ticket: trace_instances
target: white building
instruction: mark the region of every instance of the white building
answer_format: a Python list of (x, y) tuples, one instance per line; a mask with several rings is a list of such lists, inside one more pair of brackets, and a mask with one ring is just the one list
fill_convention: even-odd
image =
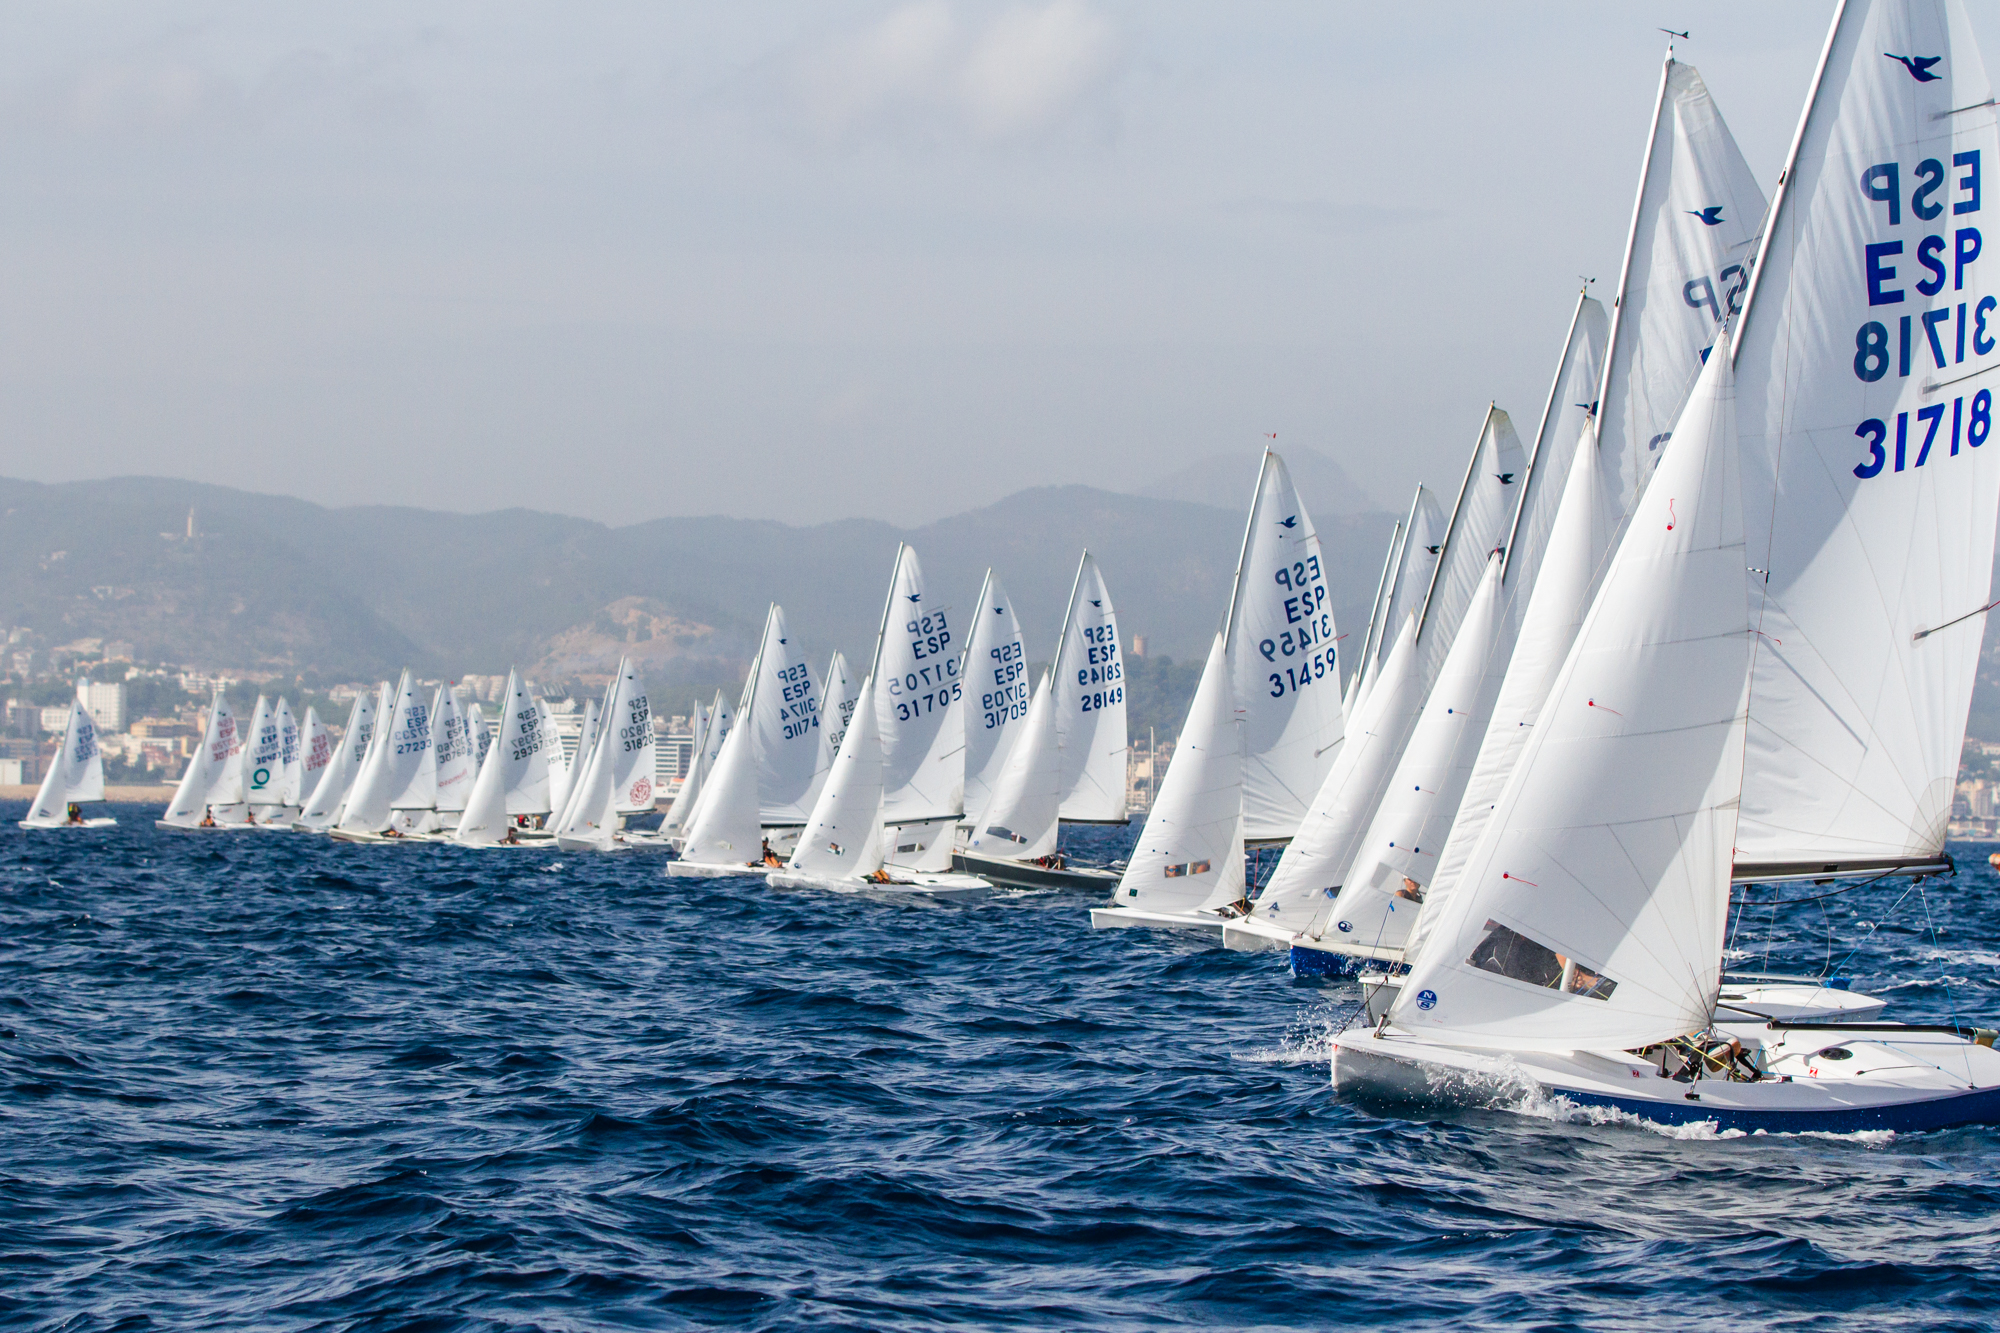
[(126, 729), (128, 720), (127, 707), (127, 685), (123, 682), (92, 682), (85, 683), (82, 693), (82, 701), (100, 733), (121, 733)]

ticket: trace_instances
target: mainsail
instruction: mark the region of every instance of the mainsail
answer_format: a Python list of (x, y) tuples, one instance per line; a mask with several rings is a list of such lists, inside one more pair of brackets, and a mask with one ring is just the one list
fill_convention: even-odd
[(955, 820), (963, 813), (963, 715), (954, 705), (962, 695), (961, 661), (965, 637), (965, 616), (928, 598), (915, 551), (900, 544), (871, 673), (882, 754), (883, 822), (893, 824)]
[(233, 712), (219, 690), (213, 698), (201, 746), (190, 760), (161, 823), (191, 828), (201, 824), (211, 806), (231, 804), (241, 800), (242, 785), (241, 772), (242, 746)]
[(1962, 6), (1954, 0), (1849, 0), (1840, 6), (1763, 235), (1736, 342), (1755, 644), (1737, 870), (1740, 879), (1935, 865), (1941, 860), (1990, 591), (2000, 480), (2000, 447), (1988, 450), (2000, 356), (2000, 259), (1982, 260), (1985, 188), (2000, 165), (1995, 98)]
[(1124, 672), (1115, 611), (1096, 562), (1086, 550), (1080, 559), (1053, 670), (1056, 729), (1062, 753), (1062, 820), (1076, 822), (1126, 823), (1127, 819), (1126, 789), (1128, 745)]
[[(787, 864), (791, 870), (832, 879), (858, 881), (881, 870), (884, 862), (881, 817), (883, 759), (878, 724), (879, 710), (861, 707), (846, 732), (832, 768), (805, 829)], [(873, 678), (863, 681), (860, 698), (874, 697)]]
[(742, 717), (751, 755), (754, 799), (760, 824), (770, 826), (800, 826), (809, 818), (819, 772), (821, 721), (817, 688), (803, 650), (788, 629), (783, 608), (775, 603), (769, 607), (763, 637), (753, 665), (749, 698)]
[(1020, 628), (1012, 603), (993, 570), (988, 569), (976, 607), (965, 669), (965, 692), (960, 704), (965, 713), (964, 808), (967, 820), (975, 824), (992, 801), (1011, 748), (1028, 714), (1031, 686)]
[(24, 827), (58, 827), (67, 823), (67, 806), (71, 803), (99, 802), (105, 800), (103, 764), (94, 721), (78, 697), (72, 699), (60, 745), (23, 823)]
[(1243, 831), (1247, 841), (1288, 840), (1296, 831), (1339, 751), (1344, 727), (1337, 639), (1321, 543), (1280, 455), (1264, 451), (1223, 632), (1242, 749)]

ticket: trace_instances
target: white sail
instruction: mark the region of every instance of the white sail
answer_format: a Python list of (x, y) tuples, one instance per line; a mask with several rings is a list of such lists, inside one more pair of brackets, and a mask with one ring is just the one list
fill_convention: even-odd
[(1719, 330), (1740, 307), (1765, 209), (1764, 195), (1697, 72), (1668, 53), (1663, 70), (1618, 287), (1613, 293), (1613, 332), (1598, 400), (1599, 444), (1619, 478), (1615, 514), (1624, 515), (1654, 465)]
[(1408, 533), (1408, 522), (1399, 519), (1392, 529), (1367, 622), (1357, 646), (1353, 646), (1342, 656), (1347, 676), (1343, 694), (1344, 714), (1353, 716), (1365, 691), (1374, 657), (1374, 645), (1381, 635), (1382, 623), (1393, 591)]
[(719, 689), (709, 708), (705, 722), (697, 734), (692, 768), (662, 823), (662, 834), (684, 834), (699, 806), (701, 795), (732, 725), (735, 714)]
[(1434, 681), (1486, 567), (1488, 556), (1506, 543), (1527, 471), (1527, 459), (1507, 413), (1495, 407), (1489, 407), (1446, 531), (1433, 576), (1418, 621), (1416, 642), (1418, 677), (1425, 692)]
[(1087, 551), (1081, 557), (1052, 674), (1057, 734), (1062, 751), (1063, 775), (1061, 816), (1066, 821), (1126, 823), (1127, 735), (1125, 681), (1115, 610), (1096, 562)]
[(957, 819), (963, 810), (963, 717), (953, 705), (962, 695), (961, 663), (965, 639), (964, 615), (928, 600), (921, 569), (913, 549), (900, 544), (871, 674), (882, 750), (884, 822), (915, 823)]
[(683, 834), (695, 806), (706, 769), (705, 750), (713, 710), (696, 703), (691, 719), (691, 741), (686, 768), (674, 797), (663, 817), (659, 831), (664, 836)]
[(274, 809), (282, 804), (283, 769), (282, 758), (282, 740), (278, 721), (267, 697), (260, 693), (256, 700), (247, 733), (243, 767), (243, 784), (244, 798), (256, 812)]
[(473, 759), (475, 770), (483, 763), (492, 743), (493, 735), (483, 711), (482, 702), (467, 695), (460, 700), (474, 748)]
[(596, 737), (599, 705), (596, 699), (585, 700), (576, 752), (565, 758), (559, 745), (551, 755), (551, 794), (552, 810), (548, 825), (552, 828), (566, 817), (574, 796), (577, 781), (583, 770)]
[(959, 706), (964, 710), (964, 811), (974, 822), (990, 803), (1012, 745), (1028, 714), (1031, 686), (1019, 624), (1012, 603), (995, 573), (989, 568), (976, 606), (965, 668), (965, 692)]
[[(436, 726), (439, 697), (446, 692), (442, 686), (436, 687), (427, 696), (413, 685), (408, 703), (399, 698), (389, 739), (391, 746), (389, 772), (401, 775), (401, 786), (392, 788), (391, 806), (396, 810), (427, 811), (435, 809), (437, 790), (437, 765)], [(410, 758), (410, 768), (402, 769), (398, 760)]]
[(1434, 581), (1449, 522), (1435, 495), (1426, 487), (1418, 485), (1404, 524), (1405, 537), (1393, 556), (1393, 571), (1386, 597), (1378, 598), (1378, 615), (1371, 625), (1361, 658), (1362, 683), (1354, 701), (1357, 705), (1385, 666), (1402, 627), (1414, 616), (1421, 622), (1424, 601)]
[(321, 776), (306, 800), (298, 823), (311, 831), (325, 831), (333, 826), (361, 770), (372, 740), (381, 690), (363, 690), (353, 700), (343, 731)]
[(764, 634), (753, 667), (753, 704), (743, 713), (754, 762), (758, 807), (763, 825), (802, 825), (810, 815), (819, 764), (820, 735), (819, 692), (801, 647), (788, 630), (783, 609), (774, 603), (768, 610)]
[(1225, 639), (1218, 633), (1159, 792), (1113, 896), (1119, 906), (1162, 912), (1212, 911), (1242, 901), (1245, 891), (1242, 800), (1242, 765)]
[(455, 841), (467, 844), (490, 844), (504, 840), (511, 817), (549, 813), (549, 753), (557, 746), (552, 730), (546, 725), (544, 711), (516, 670), (511, 670), (498, 702), (500, 711), (498, 736), (478, 768), (467, 804), (454, 833)]
[(1395, 768), (1351, 867), (1346, 870), (1333, 908), (1337, 944), (1372, 951), (1400, 949), (1406, 941), (1455, 818), (1472, 764), (1466, 752), (1478, 749), (1492, 702), (1486, 668), (1504, 636), (1505, 619), (1501, 605), (1501, 556), (1495, 553)]
[(1590, 595), (1610, 539), (1618, 486), (1618, 461), (1587, 439), (1573, 457), (1554, 528), (1520, 620), (1519, 630), (1449, 837), (1425, 894), (1425, 906), (1406, 952), (1414, 959), (1433, 928), (1526, 745), (1590, 603)]
[(1279, 454), (1265, 450), (1243, 542), (1224, 633), (1243, 754), (1243, 836), (1252, 841), (1288, 840), (1295, 832), (1335, 760), (1344, 730), (1337, 639), (1320, 541)]
[(852, 680), (843, 654), (836, 650), (831, 659), (824, 678), (818, 712), (821, 722), (819, 730), (819, 752), (813, 790), (813, 803), (817, 804), (817, 795), (831, 771), (832, 765), (861, 696)]
[(635, 715), (644, 716), (646, 709), (643, 685), (629, 659), (621, 658), (607, 693), (594, 735), (588, 738), (587, 750), (579, 750), (577, 762), (582, 767), (574, 782), (567, 805), (553, 827), (557, 838), (566, 844), (584, 843), (599, 850), (611, 850), (618, 825), (619, 782), (629, 759), (625, 746), (636, 741), (628, 733)]
[[(846, 732), (831, 771), (800, 840), (787, 862), (791, 870), (827, 878), (858, 881), (880, 871), (883, 865), (881, 815), (883, 761), (876, 708), (860, 708)], [(861, 698), (874, 697), (873, 678), (863, 681)]]
[(296, 810), (301, 804), (301, 793), (304, 779), (301, 731), (285, 697), (280, 696), (273, 712), (279, 732), (279, 757), (283, 775), (279, 788), (279, 804)]
[(1733, 391), (1726, 355), (1713, 355), (1622, 538), (1541, 718), (1455, 893), (1394, 1007), (1394, 1019), (1406, 1029), (1463, 1044), (1521, 1049), (1631, 1049), (1707, 1027), (1718, 991), (1743, 751), (1745, 687), (1751, 636), (1743, 579), (1744, 545)]
[(1050, 674), (1046, 672), (1031, 699), (1027, 716), (1009, 749), (992, 797), (978, 817), (967, 842), (971, 850), (984, 855), (1024, 861), (1047, 856), (1058, 848), (1063, 756), (1056, 736), (1054, 695)]
[(1607, 315), (1599, 302), (1580, 292), (1530, 455), (1527, 476), (1520, 482), (1517, 508), (1503, 542), (1502, 603), (1506, 625), (1495, 670), (1504, 670), (1506, 657), (1555, 528), (1572, 461), (1591, 434), (1596, 387), (1602, 376), (1608, 330)]
[(185, 827), (195, 827), (203, 821), (211, 804), (228, 804), (240, 798), (242, 746), (231, 707), (219, 691), (214, 695), (200, 748), (190, 760), (162, 822)]
[(1415, 662), (1416, 619), (1413, 613), (1405, 620), (1376, 679), (1358, 703), (1339, 756), (1302, 823), (1252, 908), (1252, 915), (1278, 926), (1321, 934), (1332, 921), (1332, 902), (1367, 830), (1425, 698)]
[(2000, 349), (2000, 255), (1983, 259), (1984, 192), (2000, 162), (1994, 94), (1962, 6), (1953, 0), (1848, 0), (1839, 9), (1762, 243), (1735, 343), (1756, 635), (1737, 868), (1739, 877), (1933, 862), (1941, 858), (1986, 617), (2000, 495), (2000, 447), (1989, 449)]
[(309, 806), (332, 765), (337, 745), (329, 728), (318, 718), (315, 707), (309, 705), (304, 721), (300, 728), (300, 780), (294, 804), (304, 809)]
[[(426, 769), (423, 762), (431, 753), (430, 708), (405, 667), (387, 703), (386, 714), (378, 722), (377, 732), (340, 817), (339, 827), (349, 832), (378, 833), (389, 827), (394, 809), (426, 808), (434, 795), (434, 769)], [(432, 792), (419, 792), (424, 773), (432, 777)], [(398, 803), (413, 800), (422, 795), (425, 805)]]
[(650, 813), (655, 809), (654, 786), (657, 775), (657, 745), (647, 689), (636, 663), (628, 659), (621, 674), (616, 710), (607, 728), (615, 810), (620, 814)]
[(99, 802), (105, 799), (103, 765), (95, 724), (79, 698), (73, 698), (61, 741), (23, 823), (27, 827), (58, 827), (67, 823), (67, 806), (71, 803)]
[[(759, 800), (758, 729), (752, 725), (737, 725), (724, 740), (719, 755), (706, 780), (702, 797), (686, 830), (680, 858), (690, 863), (747, 865), (761, 860), (763, 839)], [(758, 707), (757, 696), (766, 682), (753, 666), (749, 698), (744, 701), (742, 717), (754, 716)]]
[(465, 809), (475, 774), (474, 743), (456, 691), (447, 684), (440, 687), (436, 697), (436, 710), (433, 720), (435, 807), (439, 812), (459, 812)]

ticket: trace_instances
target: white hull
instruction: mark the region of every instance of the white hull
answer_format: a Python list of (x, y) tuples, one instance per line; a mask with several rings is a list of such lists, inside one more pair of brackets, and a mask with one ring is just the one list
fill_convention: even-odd
[(42, 822), (24, 820), (18, 822), (19, 828), (41, 830), (62, 829), (94, 829), (115, 826), (118, 822), (115, 818), (106, 816), (74, 822), (65, 819)]
[(951, 873), (901, 873), (890, 882), (817, 876), (785, 869), (772, 869), (767, 880), (774, 888), (811, 889), (843, 893), (864, 893), (899, 896), (915, 895), (952, 898), (975, 896), (991, 892), (992, 886), (975, 876)]
[(1354, 1027), (1336, 1038), (1331, 1081), (1345, 1092), (1432, 1104), (1501, 1109), (1573, 1108), (1583, 1115), (1615, 1113), (1663, 1124), (1713, 1123), (1718, 1130), (1785, 1132), (1907, 1131), (2000, 1120), (2000, 1052), (1946, 1029), (1857, 1024), (1851, 1025), (1728, 1025), (1723, 1030), (1749, 1047), (1764, 1073), (1752, 1082), (1712, 1076), (1687, 1081), (1664, 1075), (1654, 1060), (1627, 1052), (1504, 1052), (1446, 1046), (1391, 1028)]
[(767, 878), (773, 873), (774, 867), (761, 865), (692, 862), (676, 860), (667, 862), (663, 872), (667, 877), (701, 879), (746, 877)]
[(1279, 927), (1261, 918), (1250, 916), (1226, 922), (1221, 930), (1224, 948), (1240, 951), (1288, 952), (1300, 933)]
[(1230, 920), (1209, 913), (1150, 911), (1136, 908), (1111, 907), (1090, 909), (1092, 929), (1133, 928), (1169, 929), (1199, 931), (1220, 937)]

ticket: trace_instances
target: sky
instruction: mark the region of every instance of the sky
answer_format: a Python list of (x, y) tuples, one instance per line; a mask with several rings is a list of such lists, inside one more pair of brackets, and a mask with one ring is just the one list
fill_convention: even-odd
[[(1690, 31), (1678, 54), (1699, 68), (1767, 192), (1781, 164), (1831, 13), (1831, 3), (1200, 4), (1106, 0), (591, 3), (70, 3), (16, 10), (0, 68), (0, 473), (48, 481), (140, 474), (179, 476), (339, 505), (388, 503), (465, 512), (524, 506), (618, 523), (693, 514), (925, 523), (1036, 485), (1082, 483), (1123, 491), (1219, 451), (1244, 450), (1246, 494), (1266, 435), (1330, 455), (1370, 498), (1399, 509), (1417, 481), (1453, 485), (1490, 399), (1533, 430), (1582, 279), (1615, 284), (1665, 41), (1655, 24)], [(2000, 38), (2000, 8), (1973, 5), (1986, 50)]]

